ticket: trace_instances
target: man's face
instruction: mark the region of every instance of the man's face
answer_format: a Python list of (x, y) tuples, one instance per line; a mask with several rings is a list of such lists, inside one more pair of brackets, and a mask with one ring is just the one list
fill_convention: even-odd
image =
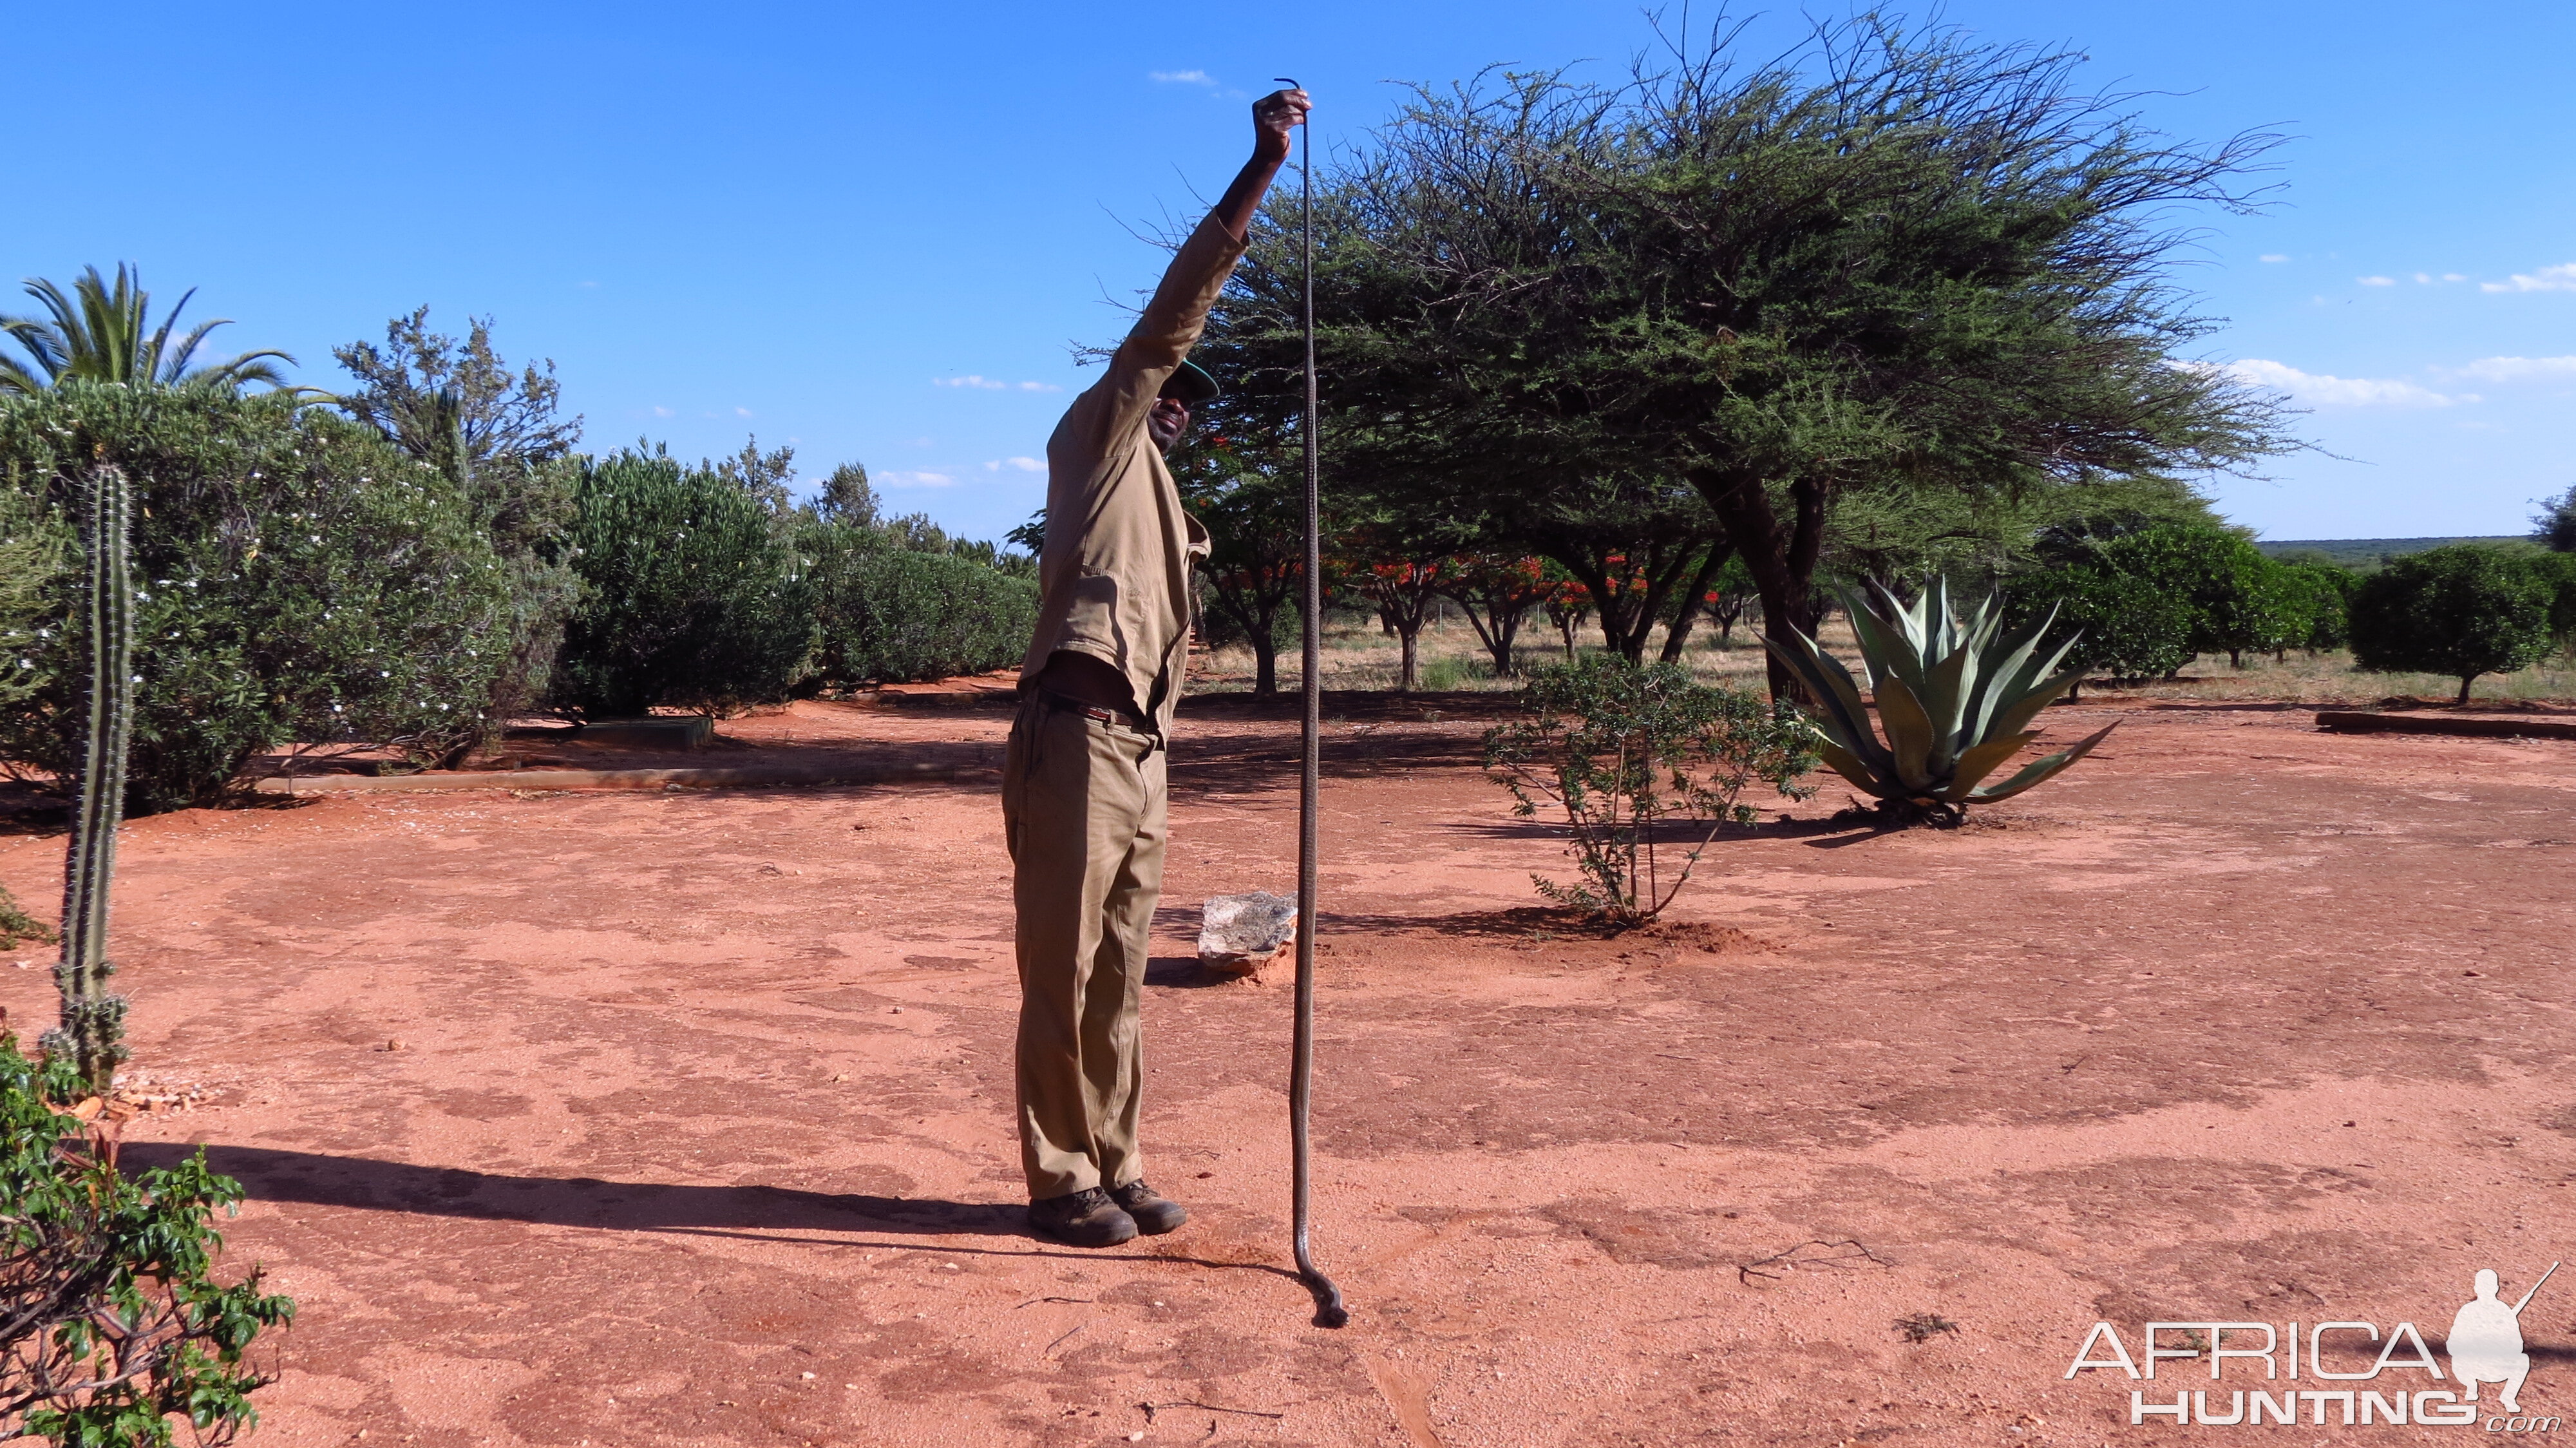
[(1177, 398), (1167, 395), (1158, 397), (1148, 415), (1147, 423), (1149, 435), (1159, 450), (1168, 453), (1187, 430), (1191, 416), (1188, 406)]

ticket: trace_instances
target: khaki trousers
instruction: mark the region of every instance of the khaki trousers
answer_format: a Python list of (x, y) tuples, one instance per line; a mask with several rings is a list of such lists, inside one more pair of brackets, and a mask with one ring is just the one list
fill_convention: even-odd
[(1015, 1074), (1023, 1167), (1032, 1201), (1136, 1181), (1143, 1171), (1138, 1145), (1141, 1069), (1140, 1001), (1167, 842), (1166, 754), (1155, 735), (1052, 705), (1044, 692), (1033, 689), (1022, 703), (1010, 737), (1002, 788), (1006, 841), (1015, 867), (1016, 949), (1021, 991)]

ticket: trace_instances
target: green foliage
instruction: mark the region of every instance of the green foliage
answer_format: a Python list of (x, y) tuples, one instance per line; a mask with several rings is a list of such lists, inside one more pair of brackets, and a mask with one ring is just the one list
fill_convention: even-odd
[(2532, 538), (2554, 553), (2576, 553), (2576, 485), (2572, 485), (2565, 492), (2553, 498), (2540, 501), (2542, 511), (2533, 517), (2534, 529)]
[(0, 356), (0, 396), (30, 394), (73, 380), (134, 386), (192, 386), (231, 390), (253, 382), (284, 388), (283, 378), (270, 359), (293, 363), (293, 357), (275, 350), (248, 352), (222, 362), (190, 367), (190, 361), (209, 333), (230, 322), (222, 318), (200, 324), (174, 342), (171, 334), (194, 289), (183, 295), (155, 329), (149, 320), (149, 294), (140, 289), (139, 274), (120, 263), (112, 287), (94, 266), (86, 268), (69, 295), (50, 280), (30, 280), (25, 290), (45, 307), (47, 318), (0, 317), (0, 330), (24, 347), (34, 366)]
[(2541, 658), (2548, 651), (2550, 616), (2555, 591), (2529, 562), (2493, 548), (2457, 544), (2389, 561), (2380, 572), (2362, 583), (2352, 598), (2350, 628), (2356, 666), (2372, 671), (2413, 671), (2447, 675), (2461, 680), (2457, 702), (2467, 704), (2472, 681), (2483, 673), (2515, 671)]
[[(512, 578), (453, 482), (395, 450), (371, 429), (276, 393), (242, 396), (210, 388), (142, 388), (69, 381), (34, 395), (0, 402), (0, 483), (58, 519), (92, 460), (119, 466), (135, 489), (137, 701), (127, 807), (137, 814), (207, 802), (224, 790), (251, 754), (291, 739), (398, 744), (423, 761), (445, 756), (483, 731), (497, 676), (525, 625)], [(69, 569), (47, 589), (46, 623), (9, 653), (29, 691), (0, 714), (0, 757), (66, 779), (79, 768), (79, 669), (67, 629)]]
[(474, 491), (496, 534), (509, 543), (528, 544), (557, 532), (571, 517), (570, 478), (549, 474), (540, 488), (528, 489), (529, 475), (568, 455), (579, 438), (581, 418), (559, 418), (560, 389), (551, 359), (513, 371), (491, 344), (491, 318), (469, 318), (469, 333), (463, 341), (429, 330), (425, 306), (388, 322), (384, 347), (362, 341), (334, 349), (334, 356), (359, 384), (335, 400), (353, 416), (375, 427), (413, 456), (433, 464)]
[(2349, 607), (2352, 596), (2362, 582), (2360, 574), (2331, 562), (2282, 560), (2286, 588), (2292, 593), (2292, 611), (2306, 622), (2305, 636), (2291, 644), (2315, 652), (2345, 647), (2349, 641)]
[[(2245, 207), (2244, 174), (2270, 141), (2250, 136), (2199, 148), (2153, 133), (2115, 97), (2076, 83), (2074, 54), (1979, 43), (1958, 30), (1867, 17), (1822, 26), (1794, 53), (1752, 58), (1714, 37), (1672, 37), (1671, 60), (1612, 86), (1585, 86), (1566, 73), (1505, 67), (1448, 91), (1422, 89), (1318, 193), (1317, 311), (1336, 365), (1321, 374), (1327, 415), (1344, 418), (1335, 464), (1505, 509), (1617, 479), (1689, 486), (1748, 564), (1775, 640), (1813, 623), (1813, 587), (1841, 496), (1863, 492), (1955, 492), (1994, 506), (2059, 487), (2233, 468), (2288, 445), (2276, 402), (2218, 369), (2172, 366), (2212, 326), (2171, 282), (2185, 236), (2162, 220), (2173, 206)], [(1291, 378), (1298, 362), (1295, 231), (1268, 221), (1226, 301), (1248, 375)], [(1907, 550), (1930, 535), (1906, 520)]]
[(2576, 552), (2555, 551), (2525, 558), (2526, 567), (2551, 590), (2548, 631), (2560, 648), (2576, 647)]
[(2274, 652), (2306, 640), (2309, 619), (2298, 610), (2299, 592), (2290, 582), (2284, 566), (2262, 554), (2244, 534), (2228, 529), (2188, 525), (2165, 525), (2115, 539), (2099, 548), (2096, 556), (2107, 566), (2154, 585), (2187, 601), (2192, 614), (2191, 652), (2225, 652), (2239, 666), (2246, 652)]
[(2048, 621), (2007, 638), (1999, 602), (1990, 596), (1962, 618), (1952, 612), (1945, 584), (1936, 579), (1910, 607), (1882, 589), (1883, 613), (1855, 594), (1842, 594), (1859, 643), (1886, 741), (1881, 742), (1857, 684), (1840, 662), (1803, 632), (1788, 646), (1766, 637), (1765, 643), (1796, 675), (1816, 703), (1808, 717), (1822, 760), (1900, 819), (1957, 822), (1967, 805), (2004, 800), (2045, 781), (2088, 753), (2116, 723), (2057, 753), (2030, 763), (1997, 786), (1982, 782), (2039, 735), (2026, 726), (2081, 677), (2081, 666), (2059, 672), (2073, 641), (2044, 654), (2039, 646)]
[(1271, 428), (1239, 418), (1232, 434), (1204, 432), (1175, 448), (1170, 460), (1183, 504), (1208, 532), (1210, 551), (1200, 571), (1207, 602), (1201, 625), (1212, 647), (1242, 641), (1254, 654), (1254, 694), (1277, 693), (1277, 658), (1282, 649), (1295, 646), (1300, 630), (1296, 609), (1302, 592), (1304, 523), (1302, 457)]
[(2199, 652), (2225, 652), (2240, 667), (2247, 652), (2279, 652), (2291, 647), (2333, 647), (2319, 639), (2341, 640), (2341, 593), (2347, 574), (2327, 566), (2285, 563), (2266, 555), (2240, 532), (2194, 519), (2065, 542), (2049, 551), (2062, 566), (2014, 579), (2012, 622), (2017, 628), (2055, 608), (2061, 639), (2082, 635), (2071, 657), (2090, 670), (2128, 681), (2170, 675)]
[(584, 584), (583, 595), (566, 627), (564, 653), (556, 675), (556, 696), (570, 709), (591, 718), (639, 716), (658, 704), (719, 711), (785, 697), (807, 671), (816, 636), (814, 590), (791, 540), (779, 536), (772, 511), (743, 487), (711, 467), (684, 468), (664, 451), (628, 449), (605, 459), (584, 459), (575, 520), (562, 544)]
[(106, 988), (114, 968), (108, 957), (108, 908), (123, 810), (134, 711), (133, 638), (135, 593), (130, 544), (131, 490), (121, 470), (104, 463), (89, 470), (80, 502), (84, 565), (71, 622), (86, 655), (79, 700), (80, 749), (70, 843), (66, 857), (62, 955), (55, 975), (61, 996), (61, 1025), (41, 1040), (48, 1055), (69, 1059), (91, 1092), (105, 1096), (113, 1086), (114, 1068), (129, 1055), (122, 1043), (126, 999)]
[[(1543, 803), (1565, 811), (1579, 877), (1572, 885), (1532, 876), (1543, 895), (1619, 927), (1650, 921), (1672, 901), (1719, 830), (1729, 823), (1751, 824), (1757, 815), (1737, 799), (1757, 779), (1796, 799), (1810, 792), (1797, 783), (1816, 763), (1805, 729), (1793, 715), (1746, 692), (1696, 685), (1679, 665), (1660, 662), (1641, 666), (1607, 653), (1535, 670), (1526, 697), (1536, 717), (1498, 727), (1485, 736), (1485, 768), (1511, 792), (1519, 817), (1535, 817)], [(1668, 879), (1661, 835), (1684, 823), (1685, 854)]]
[(2019, 630), (2052, 618), (2070, 660), (2082, 673), (2099, 673), (2124, 682), (2169, 676), (2190, 660), (2196, 615), (2189, 598), (2153, 579), (2125, 572), (2106, 560), (2026, 574), (2011, 581), (2010, 625)]
[(2519, 547), (2529, 543), (2529, 538), (2504, 535), (2462, 535), (2435, 537), (2301, 540), (2268, 540), (2256, 544), (2264, 553), (2285, 562), (2328, 562), (2367, 577), (2389, 558), (2412, 555), (2438, 547), (2462, 544)]
[(29, 651), (52, 619), (56, 585), (69, 544), (59, 517), (38, 497), (17, 488), (0, 485), (0, 715), (19, 707), (35, 693), (39, 681)]
[(812, 504), (813, 512), (824, 521), (859, 528), (873, 528), (879, 523), (880, 501), (862, 464), (845, 463), (835, 467), (820, 487)]
[(57, 938), (54, 931), (39, 920), (27, 914), (17, 900), (4, 887), (0, 887), (0, 950), (14, 950), (23, 939), (49, 943)]
[(984, 672), (1021, 662), (1029, 645), (1037, 608), (1036, 584), (961, 556), (877, 547), (851, 549), (827, 574), (819, 570), (821, 631), (827, 675), (841, 682), (920, 680)]
[(82, 1138), (83, 1121), (52, 1106), (81, 1094), (82, 1083), (68, 1061), (31, 1062), (18, 1051), (16, 1038), (0, 1029), (0, 1440), (32, 1435), (75, 1448), (169, 1448), (174, 1418), (189, 1423), (199, 1444), (225, 1444), (258, 1420), (248, 1394), (271, 1380), (247, 1367), (246, 1356), (260, 1332), (292, 1321), (293, 1301), (262, 1291), (259, 1271), (227, 1287), (211, 1271), (223, 1240), (210, 1224), (216, 1211), (232, 1211), (243, 1195), (239, 1183), (210, 1171), (202, 1150), (175, 1166), (128, 1178)]
[(362, 341), (335, 349), (335, 357), (359, 384), (336, 401), (411, 456), (436, 468), (464, 493), (478, 525), (503, 560), (512, 598), (511, 646), (492, 684), (486, 727), (535, 710), (546, 696), (565, 625), (579, 593), (578, 577), (550, 546), (574, 518), (580, 467), (570, 455), (582, 421), (558, 417), (560, 390), (551, 360), (513, 372), (492, 345), (490, 318), (473, 318), (463, 341), (429, 330), (426, 307), (388, 322), (384, 347)]

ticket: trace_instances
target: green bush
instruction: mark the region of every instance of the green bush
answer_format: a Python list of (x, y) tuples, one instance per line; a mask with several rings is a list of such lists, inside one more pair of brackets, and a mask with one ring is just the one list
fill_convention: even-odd
[[(1743, 788), (1760, 779), (1794, 799), (1812, 792), (1796, 783), (1818, 762), (1807, 726), (1785, 705), (1773, 706), (1751, 692), (1697, 685), (1683, 666), (1673, 663), (1633, 664), (1614, 654), (1598, 654), (1534, 670), (1526, 696), (1535, 718), (1498, 727), (1485, 735), (1485, 769), (1512, 794), (1516, 815), (1535, 818), (1543, 803), (1564, 810), (1580, 878), (1571, 886), (1533, 874), (1541, 894), (1618, 927), (1650, 921), (1670, 903), (1719, 829), (1729, 823), (1750, 824), (1756, 813), (1737, 802)], [(1665, 862), (1659, 837), (1670, 826), (1688, 823), (1677, 868)]]
[[(94, 461), (121, 465), (136, 488), (137, 702), (127, 807), (138, 814), (210, 801), (254, 753), (291, 739), (399, 744), (423, 759), (445, 754), (483, 732), (494, 682), (522, 626), (510, 578), (451, 481), (393, 448), (372, 430), (288, 397), (74, 382), (0, 403), (0, 482), (59, 539), (74, 476)], [(71, 640), (57, 622), (5, 641), (22, 696), (0, 704), (0, 758), (65, 778), (77, 764)], [(64, 618), (71, 570), (59, 570), (45, 587), (44, 618)]]
[(30, 650), (57, 615), (56, 585), (66, 551), (68, 530), (36, 497), (17, 487), (0, 486), (0, 714), (13, 709), (35, 695), (38, 678)]
[(2562, 649), (2576, 648), (2576, 552), (2551, 552), (2521, 555), (2533, 576), (2552, 592), (2547, 628), (2554, 643)]
[(1021, 662), (1029, 643), (1039, 595), (1035, 584), (964, 557), (882, 547), (853, 553), (835, 577), (836, 584), (823, 606), (824, 650), (841, 682), (910, 681), (984, 672)]
[(2094, 554), (2101, 564), (2187, 601), (2192, 618), (2189, 646), (2192, 653), (2225, 652), (2238, 667), (2247, 652), (2273, 653), (2306, 639), (2308, 619), (2298, 606), (2301, 595), (2282, 565), (2263, 555), (2246, 536), (2228, 529), (2188, 523), (2163, 525), (2115, 538), (2101, 545)]
[(666, 453), (626, 450), (603, 460), (585, 459), (574, 522), (560, 544), (583, 582), (582, 596), (565, 628), (564, 652), (555, 674), (555, 696), (567, 709), (589, 718), (637, 716), (660, 704), (717, 711), (785, 697), (806, 673), (815, 645), (814, 590), (777, 514), (741, 486), (710, 468), (684, 468)]
[(2306, 624), (2305, 635), (2287, 644), (2315, 652), (2346, 647), (2350, 641), (2349, 616), (2351, 597), (2363, 581), (2357, 572), (2328, 562), (2282, 562), (2282, 567), (2295, 600), (2294, 606)]
[(2340, 636), (2340, 591), (2328, 594), (2327, 581), (2267, 557), (2246, 537), (2230, 529), (2188, 522), (2163, 524), (2075, 546), (2065, 565), (2012, 580), (2012, 623), (2017, 629), (2057, 606), (2060, 620), (2050, 642), (2082, 630), (2075, 656), (2090, 670), (2128, 681), (2169, 676), (2200, 653), (2223, 652), (2240, 668), (2247, 653), (2277, 653), (2292, 647), (2332, 647), (2315, 639)]
[(2472, 681), (2483, 673), (2515, 671), (2541, 658), (2550, 649), (2550, 614), (2555, 592), (2530, 561), (2486, 546), (2454, 545), (2393, 559), (2357, 589), (2351, 606), (2351, 636), (2356, 665), (2365, 670), (2428, 672), (2460, 679), (2458, 703), (2467, 704)]
[(2167, 677), (2191, 659), (2195, 616), (2189, 597), (2151, 579), (2124, 572), (2108, 562), (2098, 560), (2026, 575), (2011, 581), (2009, 626), (2018, 633), (2056, 610), (2056, 621), (2046, 642), (2052, 646), (2075, 635), (2069, 659), (2091, 672), (2125, 682)]
[(129, 1178), (82, 1144), (83, 1120), (53, 1107), (78, 1095), (81, 1086), (67, 1060), (38, 1065), (19, 1053), (15, 1037), (0, 1029), (0, 1441), (31, 1435), (82, 1448), (168, 1448), (174, 1418), (188, 1421), (200, 1444), (223, 1444), (258, 1421), (247, 1395), (269, 1381), (244, 1363), (259, 1332), (291, 1322), (295, 1306), (287, 1297), (262, 1293), (257, 1270), (228, 1287), (212, 1279), (213, 1258), (223, 1242), (210, 1220), (242, 1199), (240, 1184), (210, 1171), (202, 1149), (178, 1165)]

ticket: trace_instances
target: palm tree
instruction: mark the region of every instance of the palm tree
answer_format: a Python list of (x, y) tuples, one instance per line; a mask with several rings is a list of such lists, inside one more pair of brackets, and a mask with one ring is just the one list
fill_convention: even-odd
[(230, 319), (202, 322), (174, 344), (170, 336), (194, 289), (185, 294), (155, 329), (148, 331), (148, 294), (139, 287), (139, 272), (120, 262), (112, 288), (95, 266), (86, 268), (69, 295), (49, 280), (29, 279), (24, 289), (52, 314), (51, 320), (0, 316), (0, 331), (15, 339), (33, 358), (33, 369), (14, 358), (0, 356), (0, 395), (32, 394), (68, 379), (121, 383), (136, 386), (208, 386), (233, 389), (255, 382), (284, 389), (286, 380), (269, 358), (293, 364), (293, 357), (276, 349), (248, 352), (219, 363), (194, 367), (188, 365), (206, 336)]

